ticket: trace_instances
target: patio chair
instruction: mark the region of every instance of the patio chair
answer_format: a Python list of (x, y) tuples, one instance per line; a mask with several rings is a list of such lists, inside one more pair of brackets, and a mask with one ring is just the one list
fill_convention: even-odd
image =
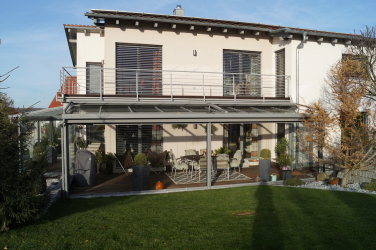
[[(207, 156), (200, 156), (200, 160), (199, 164), (197, 168), (197, 170), (199, 173), (199, 182), (200, 180), (201, 171), (207, 171)], [(211, 168), (211, 171), (213, 175), (213, 168)], [(196, 170), (195, 172), (195, 178), (196, 176)]]
[(151, 169), (154, 173), (159, 174), (163, 172), (166, 166), (166, 161), (167, 150), (159, 154), (153, 151), (150, 150), (152, 149), (149, 149), (146, 154), (149, 162), (150, 162)]
[(239, 174), (241, 171), (241, 169), (243, 161), (242, 152), (241, 150), (237, 150), (235, 153), (233, 158), (231, 158), (229, 163), (230, 167), (230, 168), (234, 168), (234, 169), (238, 168), (239, 170)]
[(136, 165), (133, 161), (131, 154), (131, 153), (128, 149), (124, 154), (120, 155), (119, 154), (115, 154), (115, 156), (118, 162), (122, 168), (126, 175), (129, 175), (127, 174), (132, 172), (128, 171), (128, 169), (132, 168), (132, 166)]
[[(194, 168), (195, 170), (197, 168), (199, 164), (194, 160), (186, 159), (186, 162), (187, 164), (192, 166), (191, 171), (191, 176)], [(189, 149), (185, 150), (185, 152), (186, 157), (188, 155), (197, 155), (197, 154), (196, 150), (192, 149)]]
[(188, 166), (185, 162), (181, 162), (181, 159), (179, 158), (177, 159), (171, 150), (169, 154), (172, 160), (173, 163), (171, 175), (171, 178), (175, 169), (174, 180), (176, 177), (176, 170), (183, 170), (183, 174), (185, 170), (188, 177)]
[(216, 170), (223, 170), (225, 174), (225, 178), (227, 176), (228, 180), (229, 178), (229, 173), (230, 169), (229, 160), (229, 156), (226, 154), (220, 154), (216, 155)]

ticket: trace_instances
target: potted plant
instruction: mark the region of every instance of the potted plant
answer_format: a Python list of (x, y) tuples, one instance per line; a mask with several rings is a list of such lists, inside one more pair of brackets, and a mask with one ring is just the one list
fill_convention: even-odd
[(150, 167), (148, 163), (147, 155), (143, 153), (140, 153), (135, 156), (134, 160), (135, 166), (132, 166), (133, 174), (134, 187), (134, 191), (138, 191), (147, 190), (149, 189), (149, 179)]
[(116, 158), (114, 154), (112, 153), (106, 153), (104, 156), (104, 161), (106, 166), (106, 170), (107, 174), (112, 174), (113, 172), (113, 162)]
[(78, 148), (81, 149), (86, 149), (87, 145), (86, 147), (86, 140), (85, 140), (82, 138), (78, 136), (78, 137), (75, 138), (75, 142)]
[(263, 149), (260, 151), (260, 155), (261, 159), (259, 161), (259, 170), (260, 180), (264, 182), (270, 181), (269, 180), (270, 173), (271, 155), (271, 151), (268, 149)]
[(281, 180), (292, 178), (292, 176), (291, 165), (294, 160), (292, 156), (287, 153), (288, 147), (288, 142), (287, 140), (284, 136), (277, 144), (275, 148), (275, 149), (277, 153), (277, 158), (276, 160), (280, 168), (280, 174)]
[(97, 166), (97, 173), (101, 172), (100, 171), (100, 168), (101, 166), (104, 162), (103, 152), (102, 148), (99, 148), (99, 149), (95, 151), (95, 159)]
[(215, 149), (215, 154), (225, 154), (229, 155), (231, 152), (231, 151), (228, 147), (224, 146), (225, 147), (220, 147), (219, 149)]

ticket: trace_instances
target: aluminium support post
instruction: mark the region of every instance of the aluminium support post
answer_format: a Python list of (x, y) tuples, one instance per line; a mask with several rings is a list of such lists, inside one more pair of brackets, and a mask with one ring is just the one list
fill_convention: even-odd
[(23, 150), (22, 135), (21, 137), (22, 131), (22, 124), (19, 123), (18, 128), (19, 147), (19, 172), (21, 173), (23, 170)]
[(38, 129), (37, 134), (38, 147), (40, 147), (40, 122), (38, 119), (37, 124), (37, 131)]
[(210, 189), (211, 187), (211, 171), (212, 167), (211, 160), (211, 125), (212, 123), (210, 122), (208, 123), (207, 124), (207, 148), (206, 146), (207, 152), (207, 188)]
[(69, 132), (69, 127), (66, 120), (65, 122), (64, 120), (63, 131), (63, 154), (64, 152), (63, 159), (63, 164), (62, 169), (63, 173), (63, 184), (62, 193), (64, 198), (69, 198), (69, 187), (70, 183), (69, 178), (69, 136), (68, 138)]

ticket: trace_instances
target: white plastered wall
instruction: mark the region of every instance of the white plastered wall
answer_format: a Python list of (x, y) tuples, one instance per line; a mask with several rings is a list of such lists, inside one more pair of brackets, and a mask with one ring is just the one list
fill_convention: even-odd
[(82, 94), (86, 94), (86, 71), (85, 67), (87, 62), (96, 62), (100, 63), (104, 58), (104, 51), (105, 53), (104, 44), (104, 38), (101, 34), (97, 33), (93, 33), (87, 32), (86, 34), (82, 32), (77, 32), (77, 63), (76, 67), (78, 67), (77, 72), (77, 80), (80, 86), (78, 93)]
[[(194, 149), (200, 153), (200, 149), (206, 149), (206, 139), (205, 124), (197, 124), (197, 129), (194, 129), (193, 124), (189, 124), (185, 129), (178, 129), (180, 128), (173, 129), (171, 124), (163, 124), (163, 149), (168, 151), (172, 150), (175, 156), (178, 158), (185, 155), (185, 150), (190, 149)], [(212, 135), (211, 140), (212, 141), (211, 146), (212, 151), (219, 148), (223, 146), (223, 128), (222, 124), (214, 124), (218, 130)]]
[[(248, 32), (247, 35), (240, 35), (236, 33), (224, 34), (218, 31), (214, 30), (210, 32), (206, 32), (203, 27), (195, 26), (195, 30), (191, 33), (185, 25), (180, 28), (173, 29), (168, 26), (160, 24), (161, 27), (157, 28), (141, 25), (151, 25), (149, 24), (141, 23), (139, 28), (135, 27), (133, 23), (116, 25), (106, 23), (105, 50), (105, 68), (116, 68), (116, 43), (146, 44), (162, 46), (162, 69), (165, 70), (203, 72), (216, 72), (221, 74), (205, 74), (205, 83), (212, 85), (211, 90), (208, 86), (205, 90), (206, 95), (223, 95), (223, 82), (222, 78), (223, 66), (223, 49), (261, 52), (261, 74), (272, 74), (271, 45), (270, 37), (265, 35), (255, 36)], [(106, 85), (105, 93), (114, 94), (115, 88), (114, 83), (110, 85), (112, 76), (109, 76), (105, 79)], [(164, 93), (170, 93), (169, 82), (170, 84), (170, 74), (164, 73), (163, 77)], [(188, 77), (194, 77), (197, 84), (201, 83), (202, 75), (197, 73), (192, 73)], [(189, 86), (188, 83), (184, 91), (190, 94), (200, 87)], [(197, 50), (197, 56), (193, 56), (193, 50)], [(182, 79), (180, 83), (185, 82)]]
[[(317, 42), (315, 37), (310, 37), (304, 45), (299, 51), (299, 99), (298, 103), (303, 104), (309, 104), (319, 99), (321, 95), (321, 89), (324, 84), (327, 73), (330, 67), (341, 59), (344, 52), (346, 54), (347, 46), (343, 44), (341, 38), (339, 43), (335, 44), (330, 43), (329, 38), (324, 38), (324, 42)], [(293, 102), (297, 101), (296, 100), (296, 47), (300, 44), (302, 37), (301, 35), (294, 35), (294, 38), (287, 41), (280, 41), (277, 37), (273, 39), (273, 52), (285, 48), (285, 74), (291, 76), (290, 85), (290, 91)], [(275, 74), (275, 58), (273, 60), (273, 69)]]

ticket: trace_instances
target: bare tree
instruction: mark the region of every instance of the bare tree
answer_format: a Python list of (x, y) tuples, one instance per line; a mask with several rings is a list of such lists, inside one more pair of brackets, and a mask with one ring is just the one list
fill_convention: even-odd
[(376, 99), (376, 54), (376, 27), (372, 26), (373, 27), (366, 26), (365, 30), (359, 30), (359, 32), (353, 32), (355, 33), (352, 38), (351, 45), (349, 49), (349, 53), (352, 54), (353, 58), (359, 60), (363, 68), (365, 69), (366, 73), (369, 77), (369, 82), (367, 82), (367, 85), (364, 85), (366, 91), (365, 95), (369, 98), (375, 101)]
[[(362, 112), (365, 105), (369, 105), (365, 96), (371, 83), (370, 79), (367, 72), (359, 61), (349, 59), (337, 63), (331, 67), (326, 79), (327, 87), (327, 96), (332, 100), (327, 103), (325, 109), (320, 101), (308, 106), (305, 113), (304, 126), (306, 130), (297, 132), (301, 140), (301, 150), (313, 159), (318, 165), (327, 164), (344, 169), (344, 177), (341, 184), (345, 186), (351, 170), (360, 170), (369, 168), (376, 161), (376, 127), (376, 117), (369, 109), (366, 114)], [(368, 115), (368, 119), (364, 118)]]

